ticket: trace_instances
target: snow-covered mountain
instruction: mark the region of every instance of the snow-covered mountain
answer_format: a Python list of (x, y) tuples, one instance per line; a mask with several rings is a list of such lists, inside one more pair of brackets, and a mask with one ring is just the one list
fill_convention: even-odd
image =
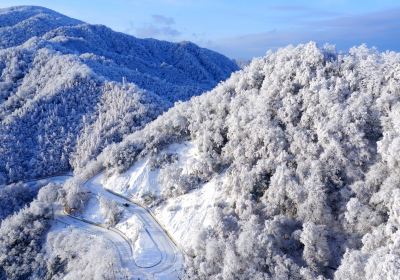
[(64, 26), (72, 26), (84, 23), (83, 22), (67, 17), (49, 9), (43, 7), (29, 6), (20, 6), (3, 9), (0, 9), (0, 48), (7, 48), (17, 46), (23, 43), (34, 36), (39, 36), (39, 37), (52, 30)]
[(185, 100), (212, 88), (220, 81), (225, 79), (238, 68), (233, 61), (215, 52), (198, 47), (190, 42), (174, 43), (149, 39), (141, 39), (114, 31), (104, 26), (87, 24), (41, 7), (23, 6), (0, 10), (0, 154), (0, 183), (64, 172), (72, 165), (84, 165), (87, 160), (92, 158), (108, 143), (120, 141), (125, 134), (132, 132), (157, 116), (179, 100)]
[(400, 165), (400, 52), (379, 52), (366, 46), (354, 47), (347, 53), (339, 53), (331, 46), (319, 47), (314, 43), (285, 47), (255, 60), (220, 83), (238, 67), (227, 58), (189, 43), (175, 44), (153, 40), (140, 40), (100, 26), (87, 25), (42, 8), (19, 7), (2, 11), (4, 34), (17, 34), (21, 27), (34, 23), (26, 39), (6, 39), (0, 52), (1, 86), (0, 121), (0, 170), (5, 181), (56, 173), (74, 167), (74, 175), (48, 179), (44, 182), (17, 183), (0, 187), (0, 215), (3, 220), (0, 227), (0, 278), (23, 279), (114, 279), (137, 278), (174, 279), (183, 276), (187, 279), (335, 279), (341, 280), (380, 279), (398, 279), (400, 257)]
[(99, 157), (97, 162), (87, 166), (87, 175), (107, 167), (109, 177), (104, 183), (107, 187), (148, 204), (187, 253), (186, 274), (192, 279), (395, 279), (399, 272), (398, 262), (400, 258), (399, 243), (399, 164), (400, 118), (400, 54), (393, 52), (382, 53), (362, 46), (351, 49), (348, 54), (338, 54), (330, 45), (320, 49), (313, 42), (268, 53), (265, 57), (258, 59), (209, 92), (177, 105), (142, 129), (126, 137), (121, 143), (108, 146)]

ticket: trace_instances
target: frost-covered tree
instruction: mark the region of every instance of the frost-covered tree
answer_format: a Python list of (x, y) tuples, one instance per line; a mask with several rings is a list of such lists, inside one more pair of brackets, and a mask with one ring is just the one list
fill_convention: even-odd
[(107, 198), (100, 197), (100, 209), (106, 223), (107, 224), (111, 226), (115, 226), (120, 220), (122, 218), (123, 210), (118, 204), (116, 201), (112, 201), (105, 199)]
[(48, 259), (46, 265), (47, 270), (46, 279), (125, 279), (132, 276), (120, 266), (120, 260), (118, 255), (111, 243), (105, 239), (78, 229), (71, 228), (70, 230), (57, 232), (51, 232), (47, 237), (45, 250), (48, 255)]
[(47, 231), (50, 225), (50, 221), (52, 217), (51, 207), (47, 204), (35, 200), (30, 206), (22, 209), (22, 210), (2, 221), (0, 229), (0, 265), (7, 275), (7, 279), (27, 279), (31, 277), (39, 279), (46, 273), (45, 265), (46, 261), (42, 249), (43, 236)]
[(213, 87), (220, 81), (226, 78), (239, 67), (231, 60), (221, 55), (188, 42), (172, 43), (150, 39), (140, 39), (114, 31), (104, 26), (87, 24), (67, 17), (45, 8), (24, 6), (0, 10), (0, 119), (0, 183), (8, 183), (29, 178), (34, 178), (62, 173), (84, 165), (99, 154), (104, 147), (112, 143), (120, 142), (124, 136), (140, 128), (170, 107), (178, 100), (185, 100)]
[[(184, 103), (179, 103), (145, 127), (126, 136), (121, 143), (108, 146), (98, 158), (97, 162), (112, 171), (121, 172), (133, 164), (138, 158), (156, 155), (171, 143), (191, 141), (199, 151), (202, 170), (197, 176), (208, 180), (216, 174), (223, 176), (222, 193), (213, 208), (213, 220), (209, 228), (199, 229), (200, 234), (190, 249), (194, 256), (186, 266), (187, 277), (194, 279), (333, 279), (378, 279), (380, 274), (389, 279), (398, 273), (397, 251), (398, 227), (397, 191), (400, 181), (399, 172), (400, 106), (398, 102), (400, 92), (399, 73), (400, 53), (382, 52), (364, 46), (354, 47), (347, 53), (337, 53), (332, 46), (318, 47), (314, 42), (302, 45), (283, 48), (257, 59), (211, 91)], [(164, 199), (191, 191), (178, 187), (187, 175), (172, 162), (162, 167), (160, 173)], [(229, 262), (237, 264), (234, 268)]]
[(32, 201), (37, 194), (39, 188), (22, 183), (17, 183), (4, 186), (0, 186), (0, 221), (17, 211), (24, 207), (28, 203)]

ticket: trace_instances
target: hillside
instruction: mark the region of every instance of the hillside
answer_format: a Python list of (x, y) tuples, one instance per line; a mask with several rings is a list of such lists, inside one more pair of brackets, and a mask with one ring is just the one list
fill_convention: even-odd
[(399, 72), (400, 54), (393, 52), (382, 53), (364, 46), (352, 48), (348, 54), (337, 53), (331, 45), (321, 48), (312, 43), (295, 47), (289, 46), (258, 59), (209, 92), (177, 105), (142, 129), (131, 134), (118, 144), (108, 146), (95, 162), (89, 165), (81, 174), (90, 174), (107, 167), (109, 178), (106, 186), (150, 205), (187, 253), (186, 274), (189, 279), (250, 279), (283, 279), (395, 279), (399, 272), (399, 230), (398, 191), (399, 125)]
[[(397, 279), (400, 272), (400, 161), (400, 52), (380, 52), (362, 45), (343, 53), (328, 44), (321, 47), (313, 42), (282, 48), (238, 66), (228, 58), (188, 42), (176, 43), (137, 38), (113, 31), (105, 26), (86, 24), (41, 7), (17, 7), (0, 10), (0, 217), (0, 279), (135, 279), (235, 279), (364, 280)], [(47, 175), (54, 177), (26, 182), (16, 182)], [(56, 175), (73, 169), (73, 173), (61, 176)]]
[(150, 39), (140, 39), (114, 31), (104, 26), (87, 24), (42, 7), (22, 6), (0, 10), (0, 154), (0, 183), (61, 173), (83, 164), (95, 157), (107, 144), (121, 141), (124, 135), (135, 131), (170, 107), (178, 100), (185, 100), (212, 88), (238, 68), (236, 64), (229, 59), (215, 52), (198, 47), (190, 42), (172, 43)]

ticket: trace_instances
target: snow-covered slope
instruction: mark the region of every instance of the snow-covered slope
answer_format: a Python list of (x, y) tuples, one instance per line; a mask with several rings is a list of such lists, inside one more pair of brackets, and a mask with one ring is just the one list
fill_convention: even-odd
[(213, 87), (220, 81), (225, 79), (238, 68), (236, 64), (226, 57), (188, 42), (172, 43), (150, 39), (139, 39), (132, 36), (113, 31), (105, 26), (88, 24), (67, 17), (45, 8), (28, 6), (22, 6), (0, 10), (0, 154), (0, 182), (29, 178), (62, 172), (70, 169), (70, 160), (74, 167), (85, 164), (88, 159), (92, 159), (108, 143), (120, 141), (125, 134), (135, 131), (173, 105), (175, 101), (187, 99)]
[[(131, 168), (121, 174), (115, 173), (108, 177), (104, 177), (103, 182), (105, 187), (139, 202), (154, 206), (153, 212), (175, 240), (179, 240), (179, 243), (183, 250), (189, 250), (197, 243), (195, 238), (200, 230), (211, 224), (212, 214), (210, 211), (222, 193), (222, 185), (223, 175), (217, 176), (197, 189), (174, 198), (169, 198), (166, 203), (154, 204), (154, 200), (158, 200), (162, 195), (166, 188), (163, 184), (163, 177), (166, 171), (162, 170), (166, 162), (149, 157), (137, 161)], [(176, 161), (172, 168), (175, 170), (181, 170), (183, 174), (189, 175), (196, 170), (196, 162), (200, 161), (199, 152), (192, 142), (189, 142), (171, 144), (161, 151), (161, 154), (168, 155)]]
[[(179, 102), (166, 112), (176, 99), (184, 99), (217, 83), (218, 69), (227, 74), (234, 68), (229, 60), (186, 43), (173, 44), (151, 40), (141, 40), (97, 26), (64, 20), (68, 23), (14, 47), (0, 50), (0, 66), (2, 70), (0, 116), (0, 169), (5, 181), (68, 169), (68, 159), (76, 168), (74, 177), (62, 186), (52, 184), (41, 189), (36, 200), (2, 222), (0, 229), (0, 273), (25, 278), (35, 273), (42, 277), (56, 273), (74, 275), (82, 271), (81, 265), (87, 267), (86, 276), (96, 267), (96, 256), (109, 249), (105, 237), (121, 246), (106, 261), (110, 263), (118, 262), (128, 270), (118, 270), (121, 276), (128, 272), (146, 273), (146, 266), (154, 266), (147, 273), (161, 272), (160, 277), (180, 274), (179, 247), (185, 255), (185, 272), (188, 279), (396, 279), (400, 272), (400, 189), (399, 161), (400, 155), (400, 53), (382, 52), (362, 46), (354, 48), (347, 54), (337, 53), (332, 46), (319, 47), (314, 43), (284, 48), (255, 60), (212, 90), (185, 102)], [(58, 239), (74, 245), (68, 230), (53, 225), (46, 252), (42, 252), (41, 241), (49, 227), (54, 205), (78, 213), (72, 218), (80, 222), (64, 221), (81, 229), (72, 235), (84, 241), (81, 230), (90, 230), (101, 237), (88, 237), (101, 246), (93, 251), (90, 242), (73, 247), (72, 252)], [(202, 60), (203, 54), (211, 60), (219, 57), (223, 66), (215, 68)], [(107, 275), (114, 270), (103, 263), (99, 269)], [(136, 205), (130, 199), (151, 207), (151, 213)], [(187, 69), (182, 68), (180, 61), (191, 60)], [(5, 20), (11, 27), (17, 24), (9, 18)], [(119, 234), (109, 233), (111, 224)], [(71, 266), (60, 271), (63, 262)], [(132, 259), (138, 260), (142, 268), (133, 263)], [(76, 141), (75, 131), (82, 131)], [(77, 255), (85, 261), (76, 262)], [(167, 229), (167, 235), (157, 221)]]
[[(268, 53), (265, 57), (256, 60), (211, 91), (184, 103), (178, 104), (142, 129), (129, 135), (120, 144), (108, 146), (86, 172), (94, 172), (101, 167), (106, 168), (111, 180), (119, 180), (126, 187), (115, 191), (125, 192), (147, 203), (191, 256), (187, 261), (186, 274), (196, 279), (395, 279), (400, 272), (398, 262), (400, 258), (399, 243), (399, 167), (400, 54), (393, 52), (382, 53), (362, 46), (351, 49), (348, 54), (338, 54), (330, 45), (320, 49), (313, 42)], [(168, 151), (171, 146), (184, 148), (180, 152)], [(183, 160), (186, 153), (191, 160)]]

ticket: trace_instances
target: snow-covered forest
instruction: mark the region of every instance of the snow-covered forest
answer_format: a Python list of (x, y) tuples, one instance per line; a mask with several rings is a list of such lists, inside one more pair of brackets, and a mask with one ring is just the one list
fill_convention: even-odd
[(189, 140), (198, 149), (200, 156), (195, 166), (185, 173), (174, 167), (174, 160), (167, 160), (161, 168), (159, 178), (162, 194), (158, 199), (164, 201), (202, 187), (205, 183), (222, 174), (222, 190), (213, 207), (213, 225), (201, 229), (191, 250), (194, 257), (187, 264), (187, 277), (195, 279), (248, 279), (249, 274), (254, 279), (391, 279), (399, 273), (398, 228), (398, 170), (399, 112), (399, 71), (400, 54), (393, 52), (381, 53), (363, 46), (353, 48), (348, 54), (338, 54), (332, 46), (318, 47), (313, 43), (294, 47), (290, 46), (268, 54), (262, 58), (253, 60), (251, 64), (211, 91), (184, 103), (180, 103), (141, 130), (130, 135), (119, 144), (109, 146), (99, 157), (97, 167), (102, 166), (121, 173), (142, 157), (165, 158), (159, 151), (171, 144)]
[[(71, 170), (72, 165), (78, 165), (74, 158), (78, 157), (93, 158), (107, 144), (120, 141), (123, 136), (139, 128), (173, 105), (174, 101), (187, 99), (213, 87), (221, 80), (225, 79), (238, 68), (234, 62), (219, 54), (199, 47), (189, 42), (172, 43), (150, 39), (140, 39), (114, 31), (104, 26), (86, 24), (41, 7), (17, 7), (0, 10), (0, 154), (0, 182), (5, 183), (25, 179), (62, 173)], [(101, 132), (92, 130), (101, 128)]]
[[(400, 273), (400, 172), (400, 52), (380, 52), (364, 45), (354, 47), (348, 52), (338, 52), (333, 45), (318, 46), (315, 42), (282, 48), (243, 64), (242, 70), (232, 61), (221, 55), (186, 42), (176, 44), (150, 39), (142, 40), (99, 26), (89, 25), (43, 8), (22, 7), (0, 10), (0, 71), (0, 220), (0, 279), (124, 279), (131, 271), (124, 258), (103, 233), (110, 229), (133, 243), (132, 254), (145, 263), (156, 257), (157, 242), (168, 243), (160, 237), (147, 255), (141, 251), (146, 241), (140, 233), (162, 227), (164, 237), (176, 245), (183, 257), (182, 279), (339, 279), (396, 279)], [(66, 172), (73, 171), (69, 180), (31, 185), (18, 181)], [(66, 230), (54, 221), (70, 216), (82, 223), (94, 218), (84, 230), (77, 227)], [(93, 226), (100, 227), (95, 233), (87, 234)], [(26, 38), (12, 36), (22, 32)], [(114, 265), (120, 263), (126, 266), (117, 269)]]

